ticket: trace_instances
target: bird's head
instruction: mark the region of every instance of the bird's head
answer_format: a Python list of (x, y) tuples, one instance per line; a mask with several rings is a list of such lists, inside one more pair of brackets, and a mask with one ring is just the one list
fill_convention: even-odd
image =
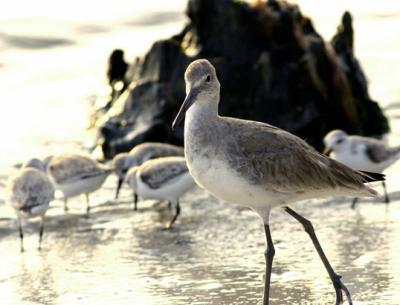
[(115, 199), (117, 199), (119, 195), (119, 192), (124, 180), (126, 175), (130, 168), (131, 168), (136, 165), (135, 158), (129, 154), (127, 153), (121, 153), (117, 155), (113, 159), (112, 163), (112, 167), (113, 167), (118, 178), (118, 182), (117, 183)]
[(342, 151), (346, 148), (348, 141), (347, 142), (348, 137), (347, 133), (346, 133), (342, 130), (334, 130), (330, 132), (324, 137), (325, 150), (324, 148), (324, 154), (329, 156), (330, 153), (333, 152), (337, 153)]
[(191, 63), (186, 70), (185, 75), (186, 93), (186, 97), (172, 125), (172, 129), (183, 120), (186, 112), (194, 103), (209, 106), (208, 104), (218, 103), (219, 100), (220, 84), (217, 77), (215, 68), (213, 66), (207, 59), (199, 59)]

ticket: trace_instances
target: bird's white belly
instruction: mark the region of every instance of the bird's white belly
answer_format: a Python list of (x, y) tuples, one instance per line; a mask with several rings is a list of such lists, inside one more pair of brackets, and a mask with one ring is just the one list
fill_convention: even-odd
[(174, 201), (178, 199), (185, 193), (194, 187), (195, 183), (191, 176), (187, 171), (187, 173), (176, 178), (170, 181), (166, 181), (166, 183), (155, 189), (151, 188), (145, 183), (140, 179), (138, 179), (136, 192), (140, 196), (146, 199), (158, 199), (163, 200)]
[(272, 207), (284, 204), (284, 200), (277, 194), (269, 191), (261, 185), (255, 185), (244, 177), (242, 177), (231, 168), (228, 163), (220, 160), (198, 157), (188, 164), (190, 172), (199, 186), (205, 189), (213, 195), (218, 198), (228, 202), (235, 203), (259, 210), (261, 208), (272, 208)]
[(72, 182), (64, 183), (55, 185), (56, 187), (57, 188), (61, 190), (65, 197), (73, 197), (78, 195), (87, 193), (88, 194), (95, 191), (95, 190), (99, 189), (104, 182), (107, 177), (107, 174), (104, 174), (100, 175), (84, 179), (79, 180), (79, 179)]

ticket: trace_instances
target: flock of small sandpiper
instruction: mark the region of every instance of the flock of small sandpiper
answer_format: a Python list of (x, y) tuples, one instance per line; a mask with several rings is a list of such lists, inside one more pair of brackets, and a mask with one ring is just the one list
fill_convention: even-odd
[(377, 192), (364, 183), (382, 181), (385, 192), (385, 201), (389, 202), (382, 172), (400, 158), (400, 147), (389, 147), (379, 140), (357, 136), (349, 136), (344, 131), (336, 130), (327, 134), (324, 140), (329, 157), (318, 152), (301, 139), (281, 129), (264, 123), (219, 116), (218, 109), (220, 86), (215, 69), (208, 60), (196, 60), (190, 64), (185, 73), (187, 95), (174, 122), (173, 127), (186, 115), (184, 132), (185, 148), (163, 143), (146, 143), (138, 145), (129, 152), (119, 154), (109, 164), (102, 164), (85, 155), (73, 154), (63, 154), (49, 157), (44, 160), (33, 159), (23, 165), (16, 175), (9, 180), (8, 189), (10, 194), (9, 202), (15, 210), (18, 218), (21, 246), (23, 252), (23, 233), (21, 222), (24, 218), (41, 217), (39, 244), (40, 250), (43, 233), (45, 213), (54, 197), (55, 189), (62, 192), (67, 212), (67, 199), (82, 194), (86, 196), (87, 216), (90, 212), (89, 194), (100, 188), (108, 176), (113, 173), (119, 178), (115, 193), (117, 199), (122, 184), (126, 182), (132, 190), (134, 206), (136, 211), (138, 198), (165, 200), (175, 207), (176, 212), (168, 227), (173, 225), (180, 212), (179, 198), (197, 184), (219, 199), (249, 207), (259, 214), (264, 223), (267, 246), (265, 253), (266, 267), (263, 305), (269, 304), (269, 296), (272, 264), (275, 251), (269, 225), (271, 208), (280, 207), (302, 224), (312, 241), (329, 275), (336, 293), (336, 304), (343, 304), (343, 292), (349, 304), (353, 304), (350, 293), (330, 264), (317, 238), (311, 222), (292, 210), (288, 205), (297, 201), (312, 198), (343, 195), (355, 197), (377, 196)]

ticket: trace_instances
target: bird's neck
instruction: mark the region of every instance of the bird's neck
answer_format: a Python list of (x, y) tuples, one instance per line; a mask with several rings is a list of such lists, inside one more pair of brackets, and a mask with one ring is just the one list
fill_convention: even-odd
[[(199, 100), (195, 101), (191, 107), (187, 110), (186, 117), (185, 121), (190, 124), (191, 122), (193, 123), (201, 121), (207, 121), (212, 120), (218, 117), (218, 105), (219, 99), (215, 98), (212, 102), (208, 101)], [(186, 123), (185, 126), (186, 128)]]
[(184, 131), (185, 155), (189, 168), (195, 159), (204, 154), (209, 148), (209, 144), (213, 139), (217, 130), (215, 127), (218, 123), (219, 118), (218, 113), (218, 103), (211, 104), (210, 102), (196, 101), (188, 110), (186, 114)]

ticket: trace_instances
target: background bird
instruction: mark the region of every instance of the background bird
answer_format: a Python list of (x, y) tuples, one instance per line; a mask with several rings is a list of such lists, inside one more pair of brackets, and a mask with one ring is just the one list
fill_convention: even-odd
[[(333, 130), (324, 137), (325, 148), (324, 153), (330, 156), (334, 159), (354, 169), (359, 170), (378, 173), (382, 173), (387, 168), (397, 161), (400, 157), (400, 146), (390, 147), (382, 141), (376, 139), (348, 134), (342, 130)], [(385, 181), (382, 181), (385, 197), (385, 202), (389, 203), (390, 200), (386, 188)], [(358, 198), (353, 199), (352, 207), (354, 208)]]
[(183, 156), (184, 152), (183, 147), (173, 145), (165, 143), (153, 142), (147, 142), (138, 145), (133, 148), (129, 153), (121, 153), (114, 157), (112, 164), (115, 169), (115, 172), (118, 178), (115, 199), (118, 198), (120, 189), (125, 178), (125, 176), (129, 169), (135, 166), (139, 166), (144, 162), (148, 160), (161, 157), (174, 156)]
[(64, 200), (64, 208), (66, 212), (68, 209), (67, 202), (69, 198), (82, 194), (85, 194), (87, 207), (86, 210), (88, 216), (90, 211), (89, 194), (100, 188), (113, 169), (99, 163), (87, 156), (76, 154), (62, 154), (52, 157), (47, 167), (48, 174), (55, 187), (63, 192)]
[(54, 200), (54, 188), (51, 182), (44, 172), (46, 166), (38, 159), (33, 159), (22, 166), (22, 167), (14, 177), (10, 178), (8, 184), (9, 202), (17, 214), (20, 237), (20, 248), (22, 253), (24, 250), (23, 239), (22, 220), (30, 218), (39, 217), (41, 218), (40, 224), (38, 249), (40, 250), (43, 236), (45, 214), (49, 206), (50, 201)]
[(146, 161), (142, 165), (131, 168), (126, 176), (127, 183), (132, 189), (134, 193), (134, 209), (137, 210), (137, 204), (138, 196), (147, 199), (152, 199), (167, 200), (175, 206), (176, 212), (169, 224), (167, 228), (171, 228), (180, 213), (180, 207), (179, 198), (196, 185), (188, 170), (185, 158), (183, 157), (164, 157)]

